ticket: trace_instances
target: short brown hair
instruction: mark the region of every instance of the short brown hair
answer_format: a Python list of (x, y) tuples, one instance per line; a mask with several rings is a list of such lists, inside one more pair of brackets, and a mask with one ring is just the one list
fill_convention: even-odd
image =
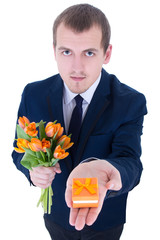
[(55, 47), (56, 45), (56, 35), (58, 26), (63, 22), (65, 26), (69, 27), (70, 28), (76, 32), (83, 32), (84, 30), (88, 30), (94, 25), (96, 25), (100, 27), (102, 31), (102, 37), (101, 44), (104, 50), (105, 53), (109, 45), (110, 41), (111, 32), (109, 23), (105, 15), (102, 11), (95, 7), (91, 5), (87, 4), (78, 4), (70, 7), (63, 11), (56, 19), (53, 26), (53, 43)]

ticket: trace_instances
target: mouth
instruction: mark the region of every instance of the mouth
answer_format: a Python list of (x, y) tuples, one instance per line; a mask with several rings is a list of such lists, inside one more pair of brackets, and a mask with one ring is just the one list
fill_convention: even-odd
[(86, 78), (83, 76), (71, 76), (71, 79), (74, 81), (79, 82), (84, 80)]

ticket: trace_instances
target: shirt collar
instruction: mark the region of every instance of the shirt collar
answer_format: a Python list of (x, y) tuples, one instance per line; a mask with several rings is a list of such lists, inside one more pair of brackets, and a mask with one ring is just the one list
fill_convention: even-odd
[(64, 102), (65, 104), (69, 104), (74, 98), (77, 94), (70, 91), (68, 87), (65, 83), (64, 81), (64, 85), (63, 94)]
[[(87, 103), (90, 104), (91, 100), (96, 89), (100, 81), (101, 77), (101, 72), (98, 78), (91, 86), (88, 90), (81, 94), (80, 94)], [(69, 104), (74, 98), (74, 97), (78, 95), (78, 94), (71, 92), (65, 83), (64, 82), (64, 87), (63, 94), (64, 102), (65, 104)]]

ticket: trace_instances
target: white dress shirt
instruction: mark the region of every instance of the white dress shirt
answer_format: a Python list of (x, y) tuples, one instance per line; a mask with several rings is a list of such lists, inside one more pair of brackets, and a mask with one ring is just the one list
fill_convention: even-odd
[[(64, 121), (65, 125), (66, 133), (68, 133), (68, 130), (71, 117), (72, 113), (73, 110), (76, 105), (75, 99), (74, 99), (77, 94), (70, 91), (66, 84), (64, 82), (63, 99), (63, 109)], [(98, 78), (91, 86), (88, 90), (81, 94), (80, 94), (83, 99), (82, 106), (83, 111), (82, 116), (82, 122), (84, 118), (87, 111), (89, 105), (96, 89), (100, 81), (101, 75), (100, 73), (100, 76)]]

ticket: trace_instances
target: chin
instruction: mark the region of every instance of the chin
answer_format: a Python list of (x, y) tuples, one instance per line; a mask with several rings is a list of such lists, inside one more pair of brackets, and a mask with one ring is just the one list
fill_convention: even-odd
[(70, 91), (77, 94), (80, 94), (86, 91), (84, 88), (81, 88), (77, 86), (75, 87), (76, 86), (72, 86), (68, 88), (70, 89)]
[(77, 89), (70, 89), (70, 91), (76, 94), (80, 94), (84, 92), (85, 92), (85, 90)]

